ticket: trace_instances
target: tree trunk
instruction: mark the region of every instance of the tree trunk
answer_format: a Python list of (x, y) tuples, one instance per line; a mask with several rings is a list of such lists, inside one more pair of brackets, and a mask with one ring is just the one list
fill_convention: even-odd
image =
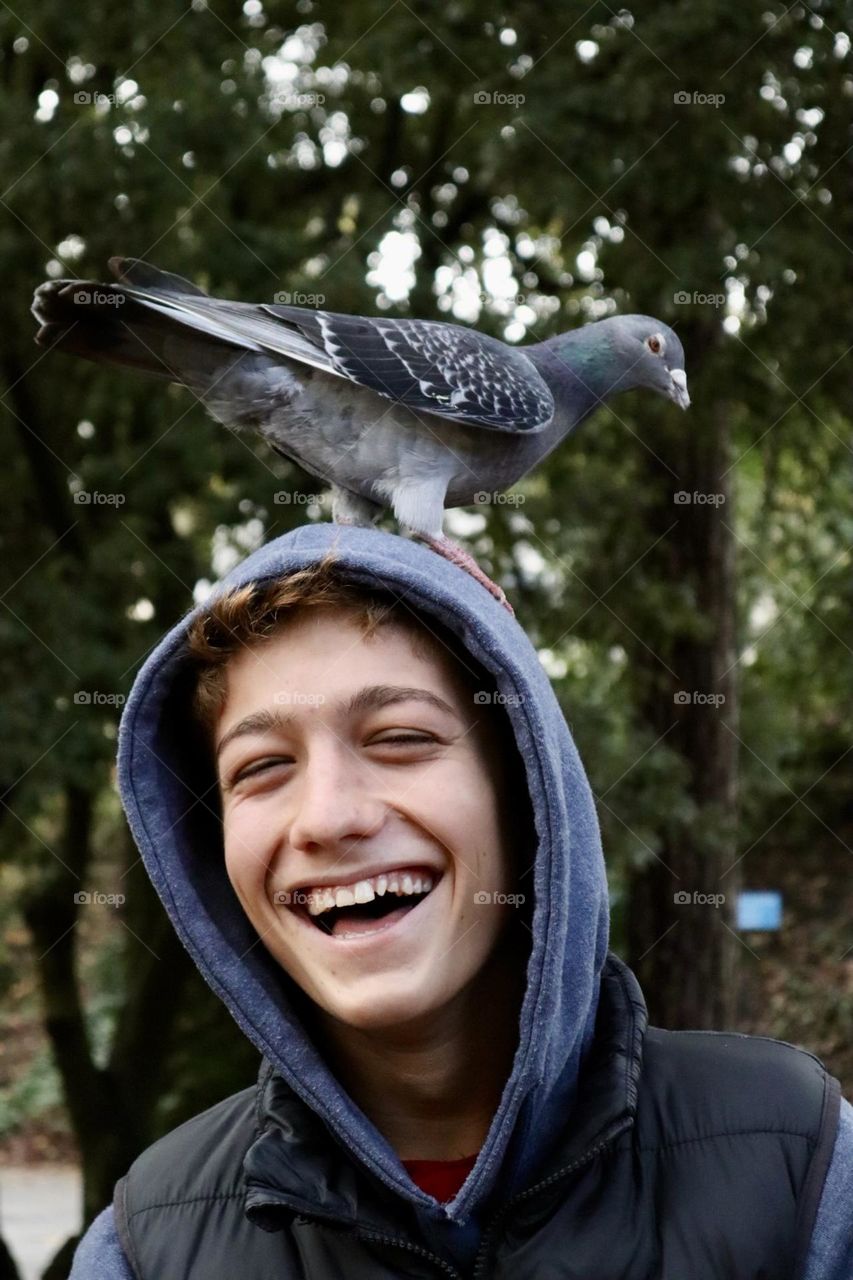
[(78, 906), (73, 896), (85, 883), (89, 859), (93, 794), (71, 785), (67, 789), (61, 860), (75, 875), (70, 877), (60, 864), (41, 878), (38, 890), (29, 895), (22, 908), (34, 942), (45, 1023), (81, 1158), (84, 1190), (84, 1224), (111, 1202), (115, 1182), (125, 1173), (133, 1158), (155, 1138), (154, 1119), (171, 1032), (192, 966), (140, 865), (132, 883), (134, 924), (142, 931), (127, 940), (134, 952), (125, 1000), (107, 1066), (99, 1069), (92, 1056), (76, 967), (75, 940)]
[[(710, 416), (711, 429), (702, 432), (698, 425), (684, 435), (677, 480), (691, 501), (674, 501), (672, 477), (659, 480), (663, 499), (659, 512), (660, 532), (678, 518), (677, 528), (664, 540), (670, 577), (690, 584), (701, 625), (688, 633), (683, 629), (665, 653), (667, 668), (642, 649), (638, 660), (647, 667), (645, 713), (656, 738), (666, 733), (667, 746), (680, 754), (686, 763), (694, 812), (686, 821), (662, 815), (659, 857), (636, 872), (630, 885), (627, 929), (628, 959), (643, 986), (653, 1024), (670, 1028), (727, 1028), (734, 1022), (737, 946), (733, 917), (739, 880), (736, 844), (738, 716), (733, 475), (727, 406), (718, 400)], [(650, 464), (661, 474), (660, 465), (650, 456)]]

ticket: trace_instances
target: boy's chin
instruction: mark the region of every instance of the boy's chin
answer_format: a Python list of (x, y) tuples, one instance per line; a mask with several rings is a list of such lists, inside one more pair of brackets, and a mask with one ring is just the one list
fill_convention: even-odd
[(415, 998), (408, 992), (377, 990), (382, 985), (387, 986), (388, 978), (364, 979), (364, 993), (361, 997), (353, 990), (345, 997), (337, 992), (323, 1001), (326, 1013), (337, 1022), (353, 1030), (369, 1033), (391, 1033), (417, 1029), (419, 1023), (429, 1019), (442, 1010), (455, 993), (420, 989)]

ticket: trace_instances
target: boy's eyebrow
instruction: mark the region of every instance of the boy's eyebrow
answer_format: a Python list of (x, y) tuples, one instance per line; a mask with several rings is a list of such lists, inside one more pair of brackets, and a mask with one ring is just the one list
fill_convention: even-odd
[[(442, 711), (458, 717), (453, 707), (437, 694), (425, 689), (414, 687), (383, 685), (372, 685), (358, 690), (344, 706), (345, 715), (380, 709), (400, 702), (421, 701)], [(264, 708), (243, 718), (226, 733), (218, 745), (216, 753), (217, 759), (227, 745), (237, 737), (286, 728), (294, 719), (292, 714)]]

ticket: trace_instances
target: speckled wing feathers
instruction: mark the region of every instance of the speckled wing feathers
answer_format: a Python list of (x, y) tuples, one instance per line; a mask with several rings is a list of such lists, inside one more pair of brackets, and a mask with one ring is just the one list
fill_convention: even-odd
[(268, 306), (264, 308), (293, 326), (325, 351), (336, 372), (414, 410), (508, 432), (532, 432), (547, 426), (554, 415), (554, 400), (548, 385), (524, 353), (479, 332), (437, 322), (402, 320), (379, 317), (361, 317), (282, 306)]

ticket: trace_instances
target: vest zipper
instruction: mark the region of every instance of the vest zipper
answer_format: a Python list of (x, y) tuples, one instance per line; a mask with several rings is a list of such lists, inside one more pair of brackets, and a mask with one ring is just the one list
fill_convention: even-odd
[[(616, 1130), (569, 1165), (515, 1196), (504, 1205), (493, 1218), (485, 1234), (476, 1258), (474, 1270), (470, 1277), (475, 1280), (484, 1275), (483, 1269), (488, 1255), (489, 1246), (497, 1226), (504, 1215), (517, 1204), (538, 1193), (558, 1180), (588, 1163), (617, 1139), (633, 1123), (629, 1116)], [(442, 1272), (456, 1280), (464, 1280), (463, 1275), (437, 1255), (407, 1240), (360, 1229), (356, 1226), (335, 1225), (328, 1219), (299, 1212), (294, 1221), (312, 1223), (328, 1230), (354, 1235), (358, 1238), (382, 1244), (387, 1244), (413, 1252), (436, 1264)]]
[(455, 1280), (463, 1280), (461, 1274), (437, 1255), (409, 1241), (389, 1236), (376, 1232), (362, 1230), (357, 1227), (339, 1226), (332, 1225), (327, 1219), (313, 1217), (300, 1212), (295, 1222), (312, 1222), (326, 1229), (349, 1234), (353, 1234), (358, 1238), (382, 1244), (388, 1244), (411, 1251), (435, 1263), (442, 1271)]
[(588, 1150), (571, 1164), (552, 1174), (547, 1178), (513, 1197), (505, 1203), (493, 1218), (483, 1238), (475, 1262), (472, 1280), (477, 1280), (485, 1274), (484, 1269), (488, 1256), (491, 1240), (500, 1221), (507, 1212), (519, 1203), (538, 1193), (560, 1179), (593, 1160), (602, 1151), (613, 1144), (616, 1138), (632, 1124), (631, 1118), (627, 1118), (618, 1129), (596, 1145)]

